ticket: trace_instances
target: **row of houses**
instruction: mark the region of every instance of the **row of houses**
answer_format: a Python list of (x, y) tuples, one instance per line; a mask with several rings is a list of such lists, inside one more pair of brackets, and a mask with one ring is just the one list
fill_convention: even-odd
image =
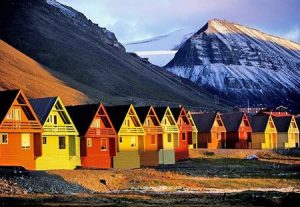
[(51, 97), (28, 100), (21, 90), (0, 91), (0, 166), (17, 166), (32, 170), (67, 169), (73, 169), (79, 166), (90, 168), (138, 168), (142, 166), (153, 166), (175, 164), (176, 161), (187, 159), (191, 148), (207, 148), (211, 149), (224, 148), (237, 148), (246, 149), (250, 148), (263, 149), (299, 147), (299, 131), (295, 116), (275, 117), (270, 114), (249, 117), (244, 113), (237, 112), (224, 114), (216, 113), (191, 113), (183, 107), (172, 108), (168, 107), (136, 107), (132, 105), (114, 106), (105, 106), (101, 103), (97, 104), (70, 106), (65, 106), (59, 97)]

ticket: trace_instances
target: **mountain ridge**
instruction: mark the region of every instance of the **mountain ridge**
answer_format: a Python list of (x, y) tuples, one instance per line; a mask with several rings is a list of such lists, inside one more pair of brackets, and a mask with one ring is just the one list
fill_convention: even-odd
[(233, 99), (237, 105), (249, 99), (252, 104), (278, 105), (287, 105), (297, 110), (300, 108), (300, 77), (300, 45), (290, 40), (287, 40), (261, 32), (239, 24), (231, 23), (227, 21), (214, 19), (210, 21), (187, 40), (178, 51), (175, 56), (165, 67), (169, 71), (181, 77), (187, 78), (201, 86), (224, 98)]

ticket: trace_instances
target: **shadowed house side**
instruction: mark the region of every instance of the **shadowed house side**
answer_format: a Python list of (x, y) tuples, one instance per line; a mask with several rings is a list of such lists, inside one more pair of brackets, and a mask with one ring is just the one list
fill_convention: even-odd
[(175, 159), (176, 161), (180, 160), (184, 160), (189, 158), (189, 144), (192, 144), (192, 133), (193, 129), (191, 124), (188, 118), (187, 113), (184, 107), (179, 107), (177, 108), (171, 108), (171, 110), (177, 123), (179, 130), (179, 137), (177, 147), (175, 147)]
[(276, 149), (277, 147), (277, 131), (273, 120), (271, 115), (257, 115), (253, 116), (249, 116), (250, 123), (252, 127), (252, 149)]
[(198, 147), (201, 148), (215, 149), (226, 148), (226, 130), (222, 120), (221, 117), (220, 113), (192, 113), (192, 116), (198, 130)]
[(230, 113), (226, 113), (221, 115), (223, 121), (226, 129), (226, 148), (246, 149), (251, 148), (251, 137), (252, 129), (246, 113), (240, 112), (234, 112)]
[(141, 166), (158, 166), (159, 164), (159, 150), (163, 148), (163, 146), (162, 133), (163, 133), (159, 118), (158, 118), (154, 109), (152, 106), (146, 106), (144, 107), (135, 107), (136, 112), (141, 122), (145, 132), (144, 149), (144, 151), (140, 153), (141, 159)]
[(191, 145), (189, 140), (189, 149), (194, 149), (198, 147), (198, 139), (197, 141), (198, 130), (194, 121), (192, 117), (192, 115), (190, 111), (188, 111), (187, 115), (190, 122), (192, 126), (192, 141)]
[(5, 166), (24, 167), (25, 169), (32, 170), (36, 170), (36, 159), (42, 155), (41, 140), (42, 127), (35, 113), (26, 97), (21, 90), (11, 90), (7, 91), (0, 91), (0, 161), (0, 166)]
[(67, 169), (75, 169), (76, 167), (81, 165), (80, 158), (80, 147), (77, 129), (76, 128), (67, 111), (64, 105), (59, 97), (45, 97), (47, 98), (29, 99), (29, 100), (41, 123), (43, 127), (42, 140), (42, 155), (36, 159), (36, 169), (39, 170)]
[(175, 164), (175, 149), (178, 145), (179, 129), (170, 108), (168, 107), (155, 107), (155, 110), (160, 121), (163, 132), (163, 148), (159, 150), (159, 164), (166, 165), (171, 164)]
[(99, 104), (93, 104), (72, 106), (68, 106), (67, 109), (71, 116), (78, 130), (80, 139), (80, 147), (81, 163), (82, 167), (89, 168), (113, 168), (113, 157), (116, 156), (116, 144), (117, 134), (103, 104), (101, 103)]
[(113, 160), (114, 168), (123, 168), (127, 169), (132, 168), (140, 168), (140, 155), (144, 150), (144, 140), (145, 132), (133, 106), (134, 105), (123, 105), (121, 106), (112, 106), (106, 107), (107, 112), (118, 135), (117, 148), (117, 153)]
[(277, 148), (280, 149), (285, 149), (294, 148), (299, 146), (299, 130), (294, 116), (286, 116), (276, 117), (272, 116), (273, 119), (277, 130)]

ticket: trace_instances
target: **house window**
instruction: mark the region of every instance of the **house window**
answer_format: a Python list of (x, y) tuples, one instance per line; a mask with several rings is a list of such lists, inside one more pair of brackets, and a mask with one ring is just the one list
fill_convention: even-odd
[(136, 145), (136, 141), (135, 137), (131, 137), (131, 147), (135, 147)]
[(101, 145), (100, 143), (101, 151), (106, 151), (107, 149), (107, 139), (101, 139)]
[(270, 119), (269, 122), (270, 128), (275, 128), (274, 124)]
[(59, 139), (59, 149), (66, 149), (66, 141), (64, 136), (60, 136)]
[(120, 137), (119, 141), (121, 144), (123, 140), (122, 137)]
[(249, 126), (249, 122), (247, 120), (243, 120), (245, 126), (248, 127)]
[(47, 144), (47, 137), (43, 136), (45, 137), (42, 137), (42, 142), (43, 144)]
[(30, 134), (21, 134), (21, 147), (24, 149), (29, 149), (30, 147)]
[(150, 126), (150, 121), (151, 120), (147, 119), (147, 126)]
[(167, 124), (167, 120), (165, 118), (164, 123), (165, 121), (165, 126)]
[(53, 122), (56, 126), (57, 122), (57, 115), (53, 115)]
[(6, 116), (6, 119), (13, 119), (13, 110), (10, 110)]
[(49, 115), (48, 120), (47, 118), (47, 123), (52, 123), (52, 115)]
[(100, 119), (96, 118), (98, 119), (94, 119), (92, 123), (92, 127), (96, 128), (100, 128)]
[(17, 120), (21, 120), (21, 110), (19, 109), (14, 109), (14, 114), (15, 112), (14, 116), (15, 115), (14, 119)]
[(155, 135), (151, 135), (151, 144), (154, 145), (156, 144)]
[(169, 143), (172, 142), (172, 138), (171, 134), (168, 134), (168, 141)]
[(92, 147), (92, 139), (91, 138), (87, 138), (87, 147)]
[(295, 128), (297, 128), (297, 126), (295, 122), (294, 121), (290, 122), (292, 123), (292, 127)]
[(220, 127), (224, 126), (223, 125), (223, 124), (220, 117), (218, 116), (217, 118), (217, 122)]
[(127, 120), (127, 126), (130, 127), (130, 120)]
[(184, 133), (182, 133), (182, 140), (185, 141), (186, 141), (186, 134)]
[(8, 144), (8, 134), (6, 133), (4, 134), (0, 134), (1, 135), (0, 138), (1, 136), (0, 144)]

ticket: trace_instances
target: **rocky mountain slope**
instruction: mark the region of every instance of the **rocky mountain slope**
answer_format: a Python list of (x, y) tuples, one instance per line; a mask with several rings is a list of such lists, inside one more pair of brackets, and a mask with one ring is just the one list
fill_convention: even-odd
[[(128, 102), (132, 102), (138, 104), (164, 104), (168, 103), (179, 104), (184, 104), (190, 106), (201, 106), (209, 108), (218, 108), (222, 109), (226, 104), (220, 105), (215, 103), (211, 94), (189, 81), (179, 78), (171, 73), (156, 67), (146, 64), (134, 57), (126, 53), (124, 48), (118, 41), (113, 33), (93, 23), (82, 14), (69, 7), (63, 5), (53, 0), (4, 0), (0, 2), (0, 38), (4, 41), (28, 56), (50, 69), (51, 73), (59, 77), (63, 77), (66, 84), (71, 86), (86, 94), (90, 99), (103, 101), (112, 104)], [(82, 84), (79, 88), (77, 83)]]
[(257, 30), (223, 20), (217, 20), (215, 19), (210, 21), (183, 44), (175, 56), (166, 66), (167, 70), (179, 76), (187, 78), (199, 85), (225, 98), (233, 100), (237, 105), (246, 105), (249, 98), (250, 104), (264, 104), (274, 106), (281, 104), (289, 106), (295, 109), (300, 109), (300, 44), (281, 38), (266, 34)]

